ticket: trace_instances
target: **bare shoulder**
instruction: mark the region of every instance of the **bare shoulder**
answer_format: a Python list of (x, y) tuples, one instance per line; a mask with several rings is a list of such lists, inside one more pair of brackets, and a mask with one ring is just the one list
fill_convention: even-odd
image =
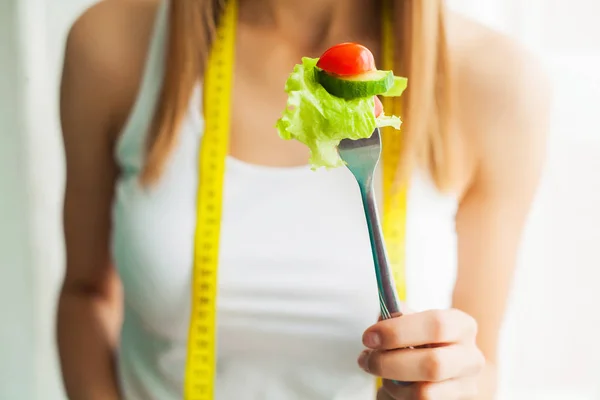
[(511, 171), (517, 173), (517, 169), (521, 169), (523, 174), (531, 173), (531, 179), (535, 180), (543, 161), (551, 100), (551, 90), (550, 79), (538, 59), (510, 38), (462, 16), (451, 14), (448, 20), (448, 38), (454, 70), (454, 86), (458, 123), (474, 159), (474, 170), (497, 182), (503, 179), (512, 180)]
[(112, 122), (117, 125), (125, 116), (134, 100), (141, 77), (159, 0), (102, 0), (84, 11), (72, 25), (67, 38), (63, 71), (63, 83), (87, 90), (80, 93), (84, 100), (101, 109), (106, 107), (110, 109)]

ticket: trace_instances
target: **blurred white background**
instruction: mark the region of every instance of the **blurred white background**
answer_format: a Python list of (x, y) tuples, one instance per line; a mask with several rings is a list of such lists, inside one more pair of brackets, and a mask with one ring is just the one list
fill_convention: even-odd
[[(593, 0), (451, 0), (450, 6), (519, 39), (545, 61), (555, 84), (555, 110), (546, 172), (526, 232), (511, 307), (503, 334), (501, 400), (600, 400), (600, 348), (595, 344), (600, 335), (600, 286), (600, 196), (600, 129), (596, 121), (600, 110), (600, 2)], [(69, 25), (92, 0), (0, 0), (0, 224), (0, 400), (64, 400), (54, 348), (53, 319), (58, 284), (62, 274), (64, 259), (60, 217), (64, 168), (58, 121), (57, 94), (64, 41)]]

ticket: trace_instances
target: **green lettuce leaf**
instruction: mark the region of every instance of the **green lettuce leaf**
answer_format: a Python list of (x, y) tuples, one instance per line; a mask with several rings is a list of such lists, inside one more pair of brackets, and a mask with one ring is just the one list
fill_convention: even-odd
[(296, 65), (286, 83), (285, 90), (288, 94), (287, 106), (276, 125), (280, 137), (286, 140), (295, 139), (309, 147), (311, 155), (309, 162), (314, 170), (319, 167), (332, 168), (339, 167), (344, 165), (337, 152), (337, 147), (340, 141), (347, 138), (353, 140), (370, 137), (375, 127), (389, 126), (399, 129), (401, 124), (400, 117), (383, 115), (376, 119), (373, 112), (374, 106), (373, 97), (348, 100), (336, 97), (328, 93), (317, 81), (315, 75), (315, 67), (318, 59), (304, 57), (301, 64)]

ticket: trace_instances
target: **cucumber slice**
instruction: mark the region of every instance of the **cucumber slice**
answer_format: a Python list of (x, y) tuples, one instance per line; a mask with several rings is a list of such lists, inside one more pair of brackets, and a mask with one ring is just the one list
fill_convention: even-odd
[(407, 87), (407, 78), (401, 77), (396, 77), (395, 75), (394, 80), (392, 87), (389, 90), (382, 94), (382, 96), (387, 97), (397, 97), (401, 96)]
[(331, 94), (337, 97), (349, 99), (368, 97), (385, 93), (394, 85), (394, 76), (392, 71), (384, 71), (376, 70), (357, 75), (350, 77), (341, 77), (330, 74), (319, 68), (315, 68), (316, 77), (318, 82)]

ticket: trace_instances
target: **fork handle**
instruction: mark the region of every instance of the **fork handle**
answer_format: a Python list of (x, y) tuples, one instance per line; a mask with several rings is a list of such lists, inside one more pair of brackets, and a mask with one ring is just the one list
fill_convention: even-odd
[(382, 319), (388, 319), (392, 317), (401, 315), (400, 304), (392, 272), (389, 264), (383, 236), (380, 224), (380, 220), (377, 207), (372, 180), (363, 184), (359, 184), (366, 219), (368, 228), (373, 258), (378, 289), (382, 311)]
[[(388, 319), (402, 315), (400, 307), (400, 302), (398, 297), (394, 280), (389, 264), (383, 236), (380, 224), (380, 220), (372, 180), (368, 180), (365, 184), (359, 183), (363, 206), (367, 223), (371, 245), (379, 296), (382, 319)], [(400, 386), (409, 386), (413, 382), (404, 382), (393, 380), (393, 383)]]

